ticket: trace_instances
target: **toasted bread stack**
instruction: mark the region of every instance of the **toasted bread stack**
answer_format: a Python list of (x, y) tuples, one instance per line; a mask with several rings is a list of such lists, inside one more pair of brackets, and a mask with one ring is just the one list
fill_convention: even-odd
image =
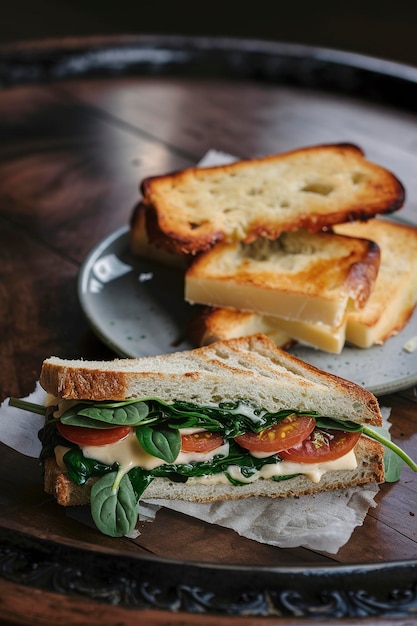
[(346, 341), (364, 348), (383, 342), (406, 324), (417, 302), (417, 230), (379, 217), (400, 209), (404, 201), (404, 188), (396, 176), (386, 169), (366, 159), (361, 149), (349, 143), (307, 147), (282, 154), (206, 168), (192, 168), (168, 175), (149, 178), (142, 182), (143, 198), (131, 217), (131, 243), (133, 253), (182, 266), (185, 272), (185, 299), (192, 304), (202, 305), (189, 331), (194, 344), (202, 345), (215, 341), (263, 331), (282, 347), (301, 341), (326, 351), (340, 353)]

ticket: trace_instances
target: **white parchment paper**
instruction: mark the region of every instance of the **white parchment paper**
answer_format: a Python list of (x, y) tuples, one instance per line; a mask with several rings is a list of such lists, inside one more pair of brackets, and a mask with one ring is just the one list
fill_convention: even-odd
[[(250, 498), (244, 500), (209, 503), (192, 503), (168, 500), (144, 500), (139, 507), (140, 519), (153, 520), (160, 507), (165, 507), (210, 523), (233, 529), (242, 536), (264, 543), (280, 547), (303, 547), (335, 554), (349, 539), (355, 527), (362, 524), (369, 508), (376, 506), (374, 499), (379, 490), (375, 484), (370, 486), (330, 492), (315, 495), (284, 499)], [(32, 457), (38, 457), (41, 449), (37, 434), (44, 422), (43, 417), (10, 406), (7, 398), (0, 407), (0, 441), (22, 454)], [(37, 383), (35, 391), (24, 400), (40, 404), (44, 403), (45, 393)], [(391, 409), (383, 407), (382, 412), (387, 421)], [(67, 512), (72, 516), (71, 507)]]

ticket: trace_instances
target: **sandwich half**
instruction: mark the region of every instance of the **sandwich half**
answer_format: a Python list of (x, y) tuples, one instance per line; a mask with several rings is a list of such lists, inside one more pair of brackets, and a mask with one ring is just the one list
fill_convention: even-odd
[(47, 358), (42, 365), (40, 381), (47, 394), (47, 421), (41, 433), (46, 490), (63, 505), (91, 504), (92, 517), (100, 531), (112, 536), (123, 536), (134, 528), (137, 518), (137, 503), (141, 497), (185, 500), (201, 502), (262, 496), (275, 498), (296, 496), (384, 481), (384, 447), (372, 438), (372, 427), (381, 426), (381, 415), (377, 400), (371, 393), (353, 383), (317, 369), (285, 353), (263, 334), (213, 344), (202, 348), (159, 356), (101, 362)]

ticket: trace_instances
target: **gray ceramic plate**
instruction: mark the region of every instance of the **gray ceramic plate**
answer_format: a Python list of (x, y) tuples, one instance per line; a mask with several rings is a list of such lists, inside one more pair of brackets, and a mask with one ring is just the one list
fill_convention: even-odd
[[(129, 253), (128, 236), (128, 227), (125, 226), (108, 236), (92, 250), (84, 262), (79, 275), (79, 297), (81, 305), (94, 331), (100, 339), (120, 356), (133, 357), (161, 354), (194, 347), (186, 339), (187, 322), (195, 314), (195, 308), (186, 304), (183, 298), (183, 278), (181, 272), (146, 261), (136, 259)], [(293, 354), (318, 367), (353, 381), (380, 395), (404, 389), (417, 383), (417, 350), (410, 352), (404, 350), (405, 344), (417, 335), (417, 310), (402, 332), (388, 340), (384, 345), (364, 350), (346, 346), (340, 355), (333, 355), (300, 345), (292, 349)]]

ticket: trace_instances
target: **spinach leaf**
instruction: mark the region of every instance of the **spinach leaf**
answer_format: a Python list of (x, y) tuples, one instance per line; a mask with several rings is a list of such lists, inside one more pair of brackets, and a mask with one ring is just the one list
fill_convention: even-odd
[(362, 425), (346, 420), (339, 420), (334, 418), (321, 416), (316, 418), (316, 427), (326, 430), (340, 430), (348, 432), (362, 432)]
[(149, 407), (149, 416), (153, 416), (158, 424), (165, 422), (172, 428), (200, 427), (206, 430), (221, 432), (225, 438), (233, 438), (248, 431), (259, 432), (275, 424), (291, 414), (296, 413), (300, 415), (316, 416), (317, 412), (300, 412), (292, 410), (284, 410), (274, 413), (270, 413), (262, 409), (257, 409), (248, 402), (243, 400), (221, 403), (217, 406), (199, 406), (189, 402), (179, 401), (169, 404), (157, 398), (149, 399), (145, 400)]
[(385, 482), (395, 482), (399, 480), (404, 462), (414, 471), (417, 472), (417, 464), (398, 446), (391, 440), (389, 431), (381, 427), (367, 426), (363, 425), (362, 430), (363, 434), (374, 439), (385, 446), (384, 462), (385, 472)]
[(115, 463), (111, 466), (92, 459), (86, 458), (79, 447), (74, 447), (67, 451), (63, 456), (63, 460), (70, 476), (75, 483), (82, 486), (90, 477), (116, 471), (118, 467), (117, 463)]
[(230, 483), (234, 486), (243, 486), (248, 483), (243, 482), (245, 481), (240, 481), (234, 478), (233, 478), (226, 470), (225, 475)]
[(120, 475), (120, 471), (106, 474), (93, 485), (91, 493), (91, 513), (94, 521), (98, 529), (105, 534), (114, 537), (120, 537), (126, 535), (134, 529), (137, 521), (137, 505), (138, 501), (131, 482), (127, 474)]
[(151, 471), (144, 469), (140, 467), (133, 467), (128, 473), (129, 478), (131, 482), (136, 498), (138, 502), (146, 489), (153, 480), (154, 478)]
[(281, 482), (282, 481), (291, 479), (297, 476), (299, 476), (299, 474), (290, 474), (292, 475), (278, 476), (272, 476), (271, 479), (277, 482)]
[(178, 430), (168, 427), (159, 427), (141, 426), (136, 428), (136, 435), (140, 443), (146, 452), (169, 463), (173, 463), (179, 454), (181, 447), (181, 436)]
[(72, 445), (60, 435), (56, 428), (55, 420), (53, 419), (46, 423), (38, 432), (38, 437), (42, 445), (40, 456), (40, 461), (43, 463), (46, 458), (55, 456), (55, 447), (59, 445), (68, 446)]
[(89, 403), (79, 403), (71, 407), (64, 412), (60, 419), (62, 423), (79, 426), (102, 428), (106, 425), (112, 427), (116, 425), (130, 425), (135, 426), (145, 422), (149, 412), (147, 404), (141, 401), (137, 401), (129, 404), (119, 404), (114, 403), (115, 406), (104, 405), (99, 403), (93, 405)]
[(274, 455), (261, 459), (255, 458), (233, 441), (230, 441), (229, 455), (226, 457), (219, 455), (214, 456), (212, 460), (201, 462), (192, 462), (184, 464), (171, 464), (161, 465), (151, 470), (152, 475), (158, 477), (169, 477), (170, 474), (175, 473), (187, 477), (196, 477), (221, 473), (226, 471), (230, 465), (237, 465), (242, 468), (242, 473), (248, 476), (266, 464), (275, 463), (280, 461), (279, 455)]

